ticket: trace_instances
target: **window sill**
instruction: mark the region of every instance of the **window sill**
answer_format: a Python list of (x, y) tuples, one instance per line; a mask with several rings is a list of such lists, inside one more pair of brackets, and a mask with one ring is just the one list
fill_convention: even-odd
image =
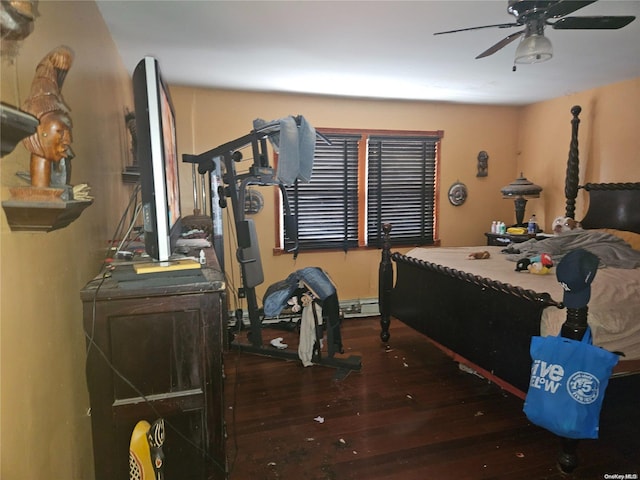
[[(350, 247), (346, 252), (342, 249), (337, 248), (327, 249), (316, 249), (300, 250), (297, 254), (304, 254), (339, 253), (347, 253), (357, 251), (365, 251), (369, 250), (376, 251), (380, 251), (383, 247), (366, 246)], [(391, 247), (395, 249), (410, 248), (418, 248), (416, 247), (426, 248), (441, 247), (441, 242), (438, 238), (433, 244), (425, 245), (417, 245), (413, 244), (401, 245), (394, 245)], [(288, 252), (280, 248), (273, 248), (272, 251), (273, 256), (293, 255), (293, 252)]]

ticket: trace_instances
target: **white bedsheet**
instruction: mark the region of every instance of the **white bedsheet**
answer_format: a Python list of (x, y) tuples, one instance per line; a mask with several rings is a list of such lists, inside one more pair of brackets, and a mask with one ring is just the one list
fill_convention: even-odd
[[(640, 359), (640, 268), (632, 269), (616, 269), (607, 267), (599, 269), (592, 284), (592, 291), (588, 314), (588, 322), (592, 330), (594, 343), (608, 350), (622, 352), (626, 355), (621, 360)], [(507, 259), (505, 254), (501, 253), (502, 247), (479, 246), (475, 247), (415, 248), (405, 255), (472, 274), (542, 293), (547, 292), (555, 301), (562, 302), (563, 291), (556, 278), (554, 267), (547, 276), (515, 271), (516, 263)], [(543, 312), (541, 320), (541, 335), (557, 335), (566, 318), (566, 310), (548, 306)], [(478, 260), (468, 259), (470, 253), (488, 251), (491, 255), (490, 259)]]

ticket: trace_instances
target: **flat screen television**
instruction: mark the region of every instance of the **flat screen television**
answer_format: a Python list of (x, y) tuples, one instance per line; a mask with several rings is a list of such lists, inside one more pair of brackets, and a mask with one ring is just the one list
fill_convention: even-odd
[(144, 57), (135, 68), (133, 75), (133, 85), (137, 138), (137, 157), (140, 173), (144, 237), (146, 253), (152, 258), (161, 262), (168, 262), (182, 230), (175, 123), (175, 114), (168, 88), (162, 77), (157, 59), (153, 57)]

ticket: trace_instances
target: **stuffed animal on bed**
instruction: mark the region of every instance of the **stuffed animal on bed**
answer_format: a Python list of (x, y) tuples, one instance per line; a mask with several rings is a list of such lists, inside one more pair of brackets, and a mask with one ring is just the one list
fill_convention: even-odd
[(487, 251), (481, 251), (479, 252), (474, 252), (469, 254), (467, 258), (470, 259), (489, 259), (491, 254)]
[(544, 265), (543, 263), (539, 262), (532, 262), (528, 267), (528, 271), (533, 274), (537, 274), (542, 275), (550, 273), (551, 269), (551, 268)]
[(526, 271), (535, 274), (548, 274), (553, 266), (553, 262), (551, 256), (546, 253), (542, 253), (542, 254), (527, 258), (520, 259), (516, 265), (516, 271)]
[(569, 217), (560, 216), (554, 219), (552, 223), (552, 230), (556, 236), (557, 235), (577, 229), (581, 229), (581, 224), (575, 220)]

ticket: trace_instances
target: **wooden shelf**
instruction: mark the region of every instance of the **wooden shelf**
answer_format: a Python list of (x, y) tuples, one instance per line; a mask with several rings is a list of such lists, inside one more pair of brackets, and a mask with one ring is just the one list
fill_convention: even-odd
[(11, 231), (24, 231), (47, 232), (63, 228), (67, 226), (78, 218), (84, 210), (94, 202), (92, 200), (84, 201), (73, 200), (67, 201), (44, 201), (22, 200), (8, 200), (2, 202), (2, 206), (5, 212)]
[(39, 122), (35, 117), (12, 106), (1, 102), (0, 106), (1, 128), (1, 156), (11, 153), (19, 142), (26, 137), (32, 134), (36, 131)]

